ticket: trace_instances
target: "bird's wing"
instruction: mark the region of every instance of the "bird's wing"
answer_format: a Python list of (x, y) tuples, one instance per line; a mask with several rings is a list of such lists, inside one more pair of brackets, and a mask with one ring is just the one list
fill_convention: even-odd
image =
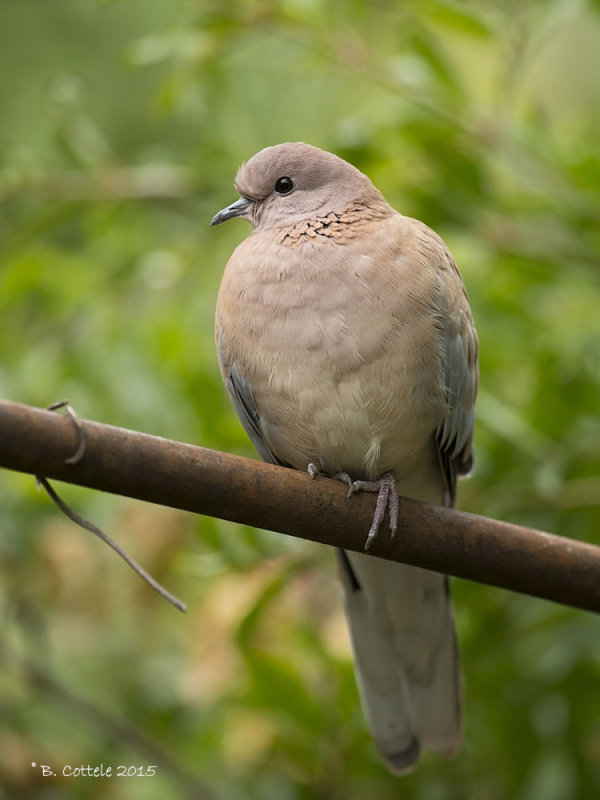
[(290, 466), (276, 456), (263, 435), (260, 416), (258, 412), (251, 387), (239, 370), (235, 362), (230, 361), (226, 353), (220, 332), (217, 332), (217, 349), (220, 367), (229, 397), (242, 424), (260, 456), (266, 462), (283, 466)]
[(437, 319), (443, 347), (443, 377), (446, 395), (447, 411), (436, 432), (436, 442), (442, 471), (446, 485), (446, 505), (452, 505), (454, 501), (457, 475), (469, 474), (473, 464), (472, 443), (475, 415), (475, 405), (478, 383), (478, 340), (462, 281), (452, 257), (446, 249), (446, 261), (437, 273), (440, 290), (437, 301)]

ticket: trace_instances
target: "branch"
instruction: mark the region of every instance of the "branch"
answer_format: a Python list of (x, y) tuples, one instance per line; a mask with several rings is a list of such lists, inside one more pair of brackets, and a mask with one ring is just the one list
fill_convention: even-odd
[[(156, 437), (83, 420), (87, 442), (84, 457), (76, 464), (64, 463), (78, 448), (78, 434), (69, 418), (32, 407), (0, 401), (0, 466), (126, 496), (267, 529), (362, 553), (374, 510), (375, 498), (364, 493), (346, 501), (346, 488), (338, 481), (310, 478), (304, 473)], [(401, 498), (398, 534), (391, 540), (384, 525), (369, 551), (371, 555), (402, 562), (593, 611), (600, 611), (600, 548), (504, 522)]]

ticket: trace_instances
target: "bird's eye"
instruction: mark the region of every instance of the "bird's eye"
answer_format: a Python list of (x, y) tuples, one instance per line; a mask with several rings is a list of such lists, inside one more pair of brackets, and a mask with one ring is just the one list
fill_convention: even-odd
[(278, 194), (282, 195), (286, 195), (290, 193), (294, 188), (294, 184), (291, 178), (287, 177), (280, 177), (276, 182), (275, 186), (275, 190)]

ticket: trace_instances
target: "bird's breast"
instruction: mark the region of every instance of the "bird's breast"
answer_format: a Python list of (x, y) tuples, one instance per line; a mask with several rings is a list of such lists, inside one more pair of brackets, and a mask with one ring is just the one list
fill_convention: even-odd
[[(430, 440), (442, 414), (441, 350), (426, 281), (407, 280), (408, 263), (398, 254), (384, 270), (380, 254), (334, 244), (283, 250), (284, 246), (261, 248), (260, 236), (253, 235), (233, 254), (222, 280), (217, 309), (217, 324), (229, 364), (233, 362), (251, 387), (265, 440), (279, 459), (303, 470), (312, 461), (327, 472), (348, 471), (354, 476), (374, 477), (387, 470), (410, 470)], [(257, 258), (257, 251), (270, 254)]]

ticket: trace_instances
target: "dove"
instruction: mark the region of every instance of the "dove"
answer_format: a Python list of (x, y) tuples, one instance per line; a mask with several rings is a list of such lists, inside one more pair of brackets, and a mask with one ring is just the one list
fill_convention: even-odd
[[(227, 391), (245, 429), (261, 457), (268, 462), (346, 481), (350, 491), (376, 491), (376, 509), (366, 547), (380, 531), (387, 508), (392, 536), (397, 526), (398, 494), (435, 505), (453, 505), (457, 478), (470, 472), (478, 370), (478, 340), (461, 275), (444, 241), (424, 223), (395, 212), (365, 174), (336, 155), (299, 141), (266, 147), (239, 168), (234, 184), (240, 198), (214, 216), (212, 226), (237, 217), (252, 223), (253, 230), (228, 259), (219, 290), (216, 313), (216, 339), (220, 368)], [(448, 580), (444, 575), (360, 553), (337, 551), (360, 698), (366, 721), (382, 760), (393, 775), (413, 771), (425, 747), (448, 757), (458, 754), (462, 740), (461, 674)]]

